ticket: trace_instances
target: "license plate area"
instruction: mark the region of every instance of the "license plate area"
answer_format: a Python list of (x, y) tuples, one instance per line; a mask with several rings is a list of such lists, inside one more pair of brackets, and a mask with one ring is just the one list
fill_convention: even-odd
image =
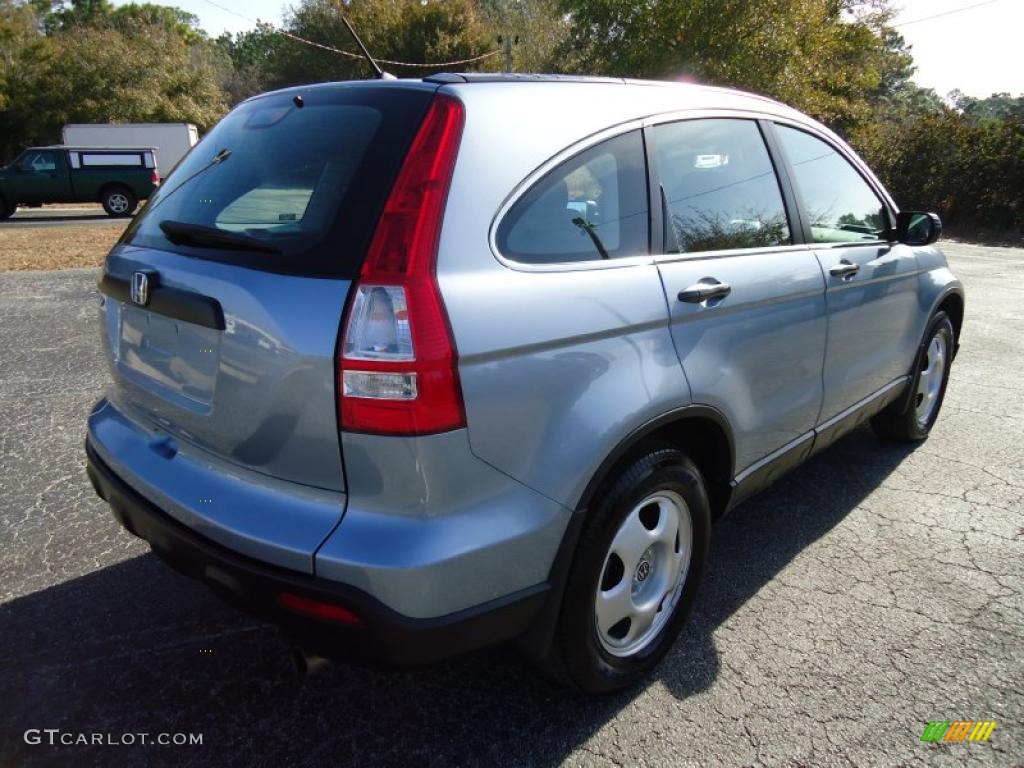
[(202, 406), (208, 406), (212, 403), (219, 364), (221, 335), (219, 331), (163, 316), (127, 305), (122, 305), (117, 357), (119, 366), (140, 384), (158, 390), (162, 390)]

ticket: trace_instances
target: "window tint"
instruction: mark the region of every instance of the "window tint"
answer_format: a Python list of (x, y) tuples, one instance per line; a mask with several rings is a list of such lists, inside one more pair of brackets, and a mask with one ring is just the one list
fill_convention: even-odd
[(527, 263), (549, 263), (583, 261), (638, 255), (648, 253), (648, 215), (646, 174), (642, 141), (638, 130), (609, 140), (578, 154), (547, 174), (515, 203), (499, 226), (497, 237), (498, 249), (508, 258)]
[(774, 246), (791, 243), (791, 235), (780, 189), (768, 151), (756, 122), (736, 119), (706, 119), (660, 124), (653, 129), (655, 157), (668, 215), (665, 227), (667, 252), (688, 252)]
[[(301, 101), (288, 92), (250, 100), (232, 111), (179, 163), (127, 230), (125, 242), (279, 273), (345, 277), (357, 276), (389, 190), (434, 94), (428, 91), (399, 88), (316, 86), (303, 93)], [(222, 243), (176, 238), (173, 243), (159, 226), (162, 221), (241, 235), (239, 242), (254, 241), (255, 248), (231, 248)], [(223, 160), (216, 159), (224, 149), (228, 151)]]
[(56, 158), (53, 152), (45, 151), (47, 152), (32, 152), (21, 161), (20, 168), (37, 172), (44, 172), (56, 170)]
[(810, 222), (813, 242), (823, 243), (879, 240), (889, 225), (887, 212), (883, 204), (868, 184), (849, 162), (827, 143), (803, 131), (779, 125), (776, 132), (787, 156), (803, 210)]

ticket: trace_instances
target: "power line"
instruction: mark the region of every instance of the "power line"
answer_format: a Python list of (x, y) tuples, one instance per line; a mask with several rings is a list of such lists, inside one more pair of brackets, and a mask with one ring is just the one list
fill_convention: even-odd
[[(469, 58), (451, 61), (434, 63), (415, 63), (375, 58), (376, 62), (390, 65), (417, 68), (438, 68), (476, 62), (501, 54), (502, 50), (498, 49), (487, 53)], [(365, 61), (365, 56), (357, 54), (304, 38), (268, 23), (265, 25), (275, 32), (298, 42), (351, 58)], [(212, 0), (203, 0), (209, 4), (221, 10), (255, 25), (261, 25), (258, 21), (237, 12)]]
[(951, 15), (974, 9), (983, 6), (990, 5), (1000, 0), (982, 0), (984, 1), (970, 5), (911, 20), (891, 25), (897, 28), (933, 19)]

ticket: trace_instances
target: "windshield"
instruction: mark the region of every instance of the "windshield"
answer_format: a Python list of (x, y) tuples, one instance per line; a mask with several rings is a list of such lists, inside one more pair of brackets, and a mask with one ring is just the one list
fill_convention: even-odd
[(340, 85), (270, 95), (239, 105), (196, 146), (159, 188), (125, 234), (123, 242), (271, 271), (315, 276), (352, 277), (358, 273), (375, 224), (400, 164), (433, 96), (428, 90), (398, 88), (347, 87)]

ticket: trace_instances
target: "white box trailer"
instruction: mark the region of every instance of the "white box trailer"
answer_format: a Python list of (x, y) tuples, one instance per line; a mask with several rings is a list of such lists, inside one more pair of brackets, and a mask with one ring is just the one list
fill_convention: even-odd
[(196, 125), (185, 123), (107, 123), (102, 124), (68, 124), (63, 127), (63, 144), (73, 146), (103, 148), (107, 147), (126, 148), (134, 147), (145, 148), (155, 148), (158, 173), (161, 178), (165, 177), (198, 140)]

